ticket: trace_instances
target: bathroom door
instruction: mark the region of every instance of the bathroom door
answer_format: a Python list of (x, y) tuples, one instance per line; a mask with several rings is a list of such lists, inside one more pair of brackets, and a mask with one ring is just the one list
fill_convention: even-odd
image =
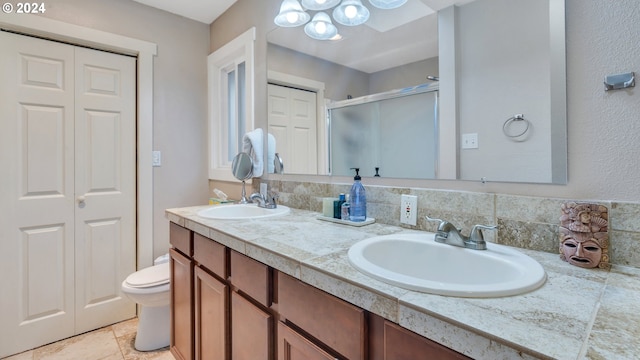
[(28, 349), (135, 316), (135, 305), (122, 297), (119, 284), (135, 267), (135, 59), (0, 31), (0, 117), (2, 124), (0, 136), (0, 253), (4, 257), (0, 263), (0, 357)]
[(276, 150), (284, 160), (285, 169), (287, 173), (298, 174), (318, 174), (317, 165), (318, 161), (317, 146), (317, 128), (316, 93), (277, 85), (268, 84), (268, 117), (269, 131), (276, 140)]

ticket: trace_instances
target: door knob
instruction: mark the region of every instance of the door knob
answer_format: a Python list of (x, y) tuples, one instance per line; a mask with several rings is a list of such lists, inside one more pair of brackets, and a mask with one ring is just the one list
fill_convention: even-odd
[(86, 198), (85, 196), (78, 196), (77, 199), (78, 205), (81, 209), (82, 208), (85, 206), (85, 202)]

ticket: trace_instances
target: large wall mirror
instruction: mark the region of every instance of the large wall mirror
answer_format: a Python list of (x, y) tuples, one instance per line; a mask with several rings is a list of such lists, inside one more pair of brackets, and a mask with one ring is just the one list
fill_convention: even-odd
[[(336, 164), (341, 163), (342, 168), (371, 166), (362, 175), (374, 176), (374, 167), (379, 167), (379, 176), (390, 178), (450, 179), (564, 184), (567, 180), (565, 37), (564, 0), (409, 0), (401, 8), (381, 11), (362, 1), (371, 11), (369, 22), (355, 27), (337, 26), (343, 39), (338, 41), (321, 41), (308, 38), (302, 28), (278, 28), (267, 34), (268, 102), (268, 129), (276, 137), (277, 151), (284, 157), (288, 174), (343, 175)], [(354, 123), (343, 123), (330, 112), (337, 108), (349, 109), (354, 104), (371, 103), (378, 108), (381, 94), (398, 93), (415, 88), (430, 88), (434, 99), (401, 105), (400, 109), (366, 117)], [(376, 166), (376, 161), (362, 160), (331, 132), (339, 127), (357, 134), (362, 128), (378, 135), (362, 153), (382, 153), (393, 159), (390, 165)], [(420, 121), (419, 111), (422, 103), (430, 115), (435, 108), (436, 120), (424, 118), (428, 126), (419, 126), (406, 121)], [(390, 149), (401, 140), (404, 153), (394, 154)], [(377, 128), (376, 116), (382, 117), (388, 130)]]

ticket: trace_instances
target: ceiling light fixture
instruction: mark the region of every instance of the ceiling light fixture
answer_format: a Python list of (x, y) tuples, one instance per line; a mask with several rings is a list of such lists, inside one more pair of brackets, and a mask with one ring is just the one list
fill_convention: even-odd
[(294, 27), (302, 25), (308, 22), (311, 16), (305, 12), (300, 4), (297, 0), (284, 0), (281, 5), (279, 14), (275, 17), (274, 21), (276, 25), (283, 27)]
[[(355, 26), (363, 24), (369, 19), (370, 13), (368, 8), (363, 5), (361, 0), (302, 0), (302, 6), (298, 0), (284, 0), (281, 4), (280, 11), (274, 20), (275, 24), (282, 27), (294, 27), (306, 24), (304, 30), (309, 37), (320, 40), (338, 40), (342, 39), (336, 27), (332, 22), (330, 16), (323, 11), (333, 8), (332, 14), (335, 21), (340, 24), (347, 26)], [(407, 0), (368, 0), (372, 5), (381, 9), (393, 9), (401, 6), (407, 2)], [(313, 16), (313, 20), (309, 23), (310, 15), (304, 10), (319, 11)]]
[(343, 25), (348, 26), (356, 26), (365, 23), (369, 18), (370, 13), (368, 9), (364, 6), (360, 0), (343, 0), (341, 4), (334, 9), (333, 14), (335, 21)]
[(403, 5), (408, 1), (406, 0), (369, 0), (370, 3), (374, 6), (381, 9), (394, 9), (399, 7)]
[(310, 37), (314, 39), (321, 40), (329, 40), (335, 37), (338, 32), (336, 26), (332, 24), (331, 19), (327, 13), (323, 12), (317, 12), (314, 16), (311, 22), (305, 25), (304, 30), (306, 34)]
[(302, 6), (306, 9), (314, 11), (319, 11), (326, 10), (332, 8), (340, 3), (341, 0), (302, 0)]

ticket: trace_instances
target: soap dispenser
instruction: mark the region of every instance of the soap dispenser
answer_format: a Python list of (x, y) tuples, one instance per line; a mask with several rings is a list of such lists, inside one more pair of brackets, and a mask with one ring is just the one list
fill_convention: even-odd
[(350, 199), (349, 220), (355, 222), (362, 222), (366, 220), (366, 198), (365, 189), (361, 182), (361, 178), (359, 174), (359, 168), (351, 168), (355, 170), (356, 174), (354, 178), (354, 183), (351, 188), (350, 193)]

